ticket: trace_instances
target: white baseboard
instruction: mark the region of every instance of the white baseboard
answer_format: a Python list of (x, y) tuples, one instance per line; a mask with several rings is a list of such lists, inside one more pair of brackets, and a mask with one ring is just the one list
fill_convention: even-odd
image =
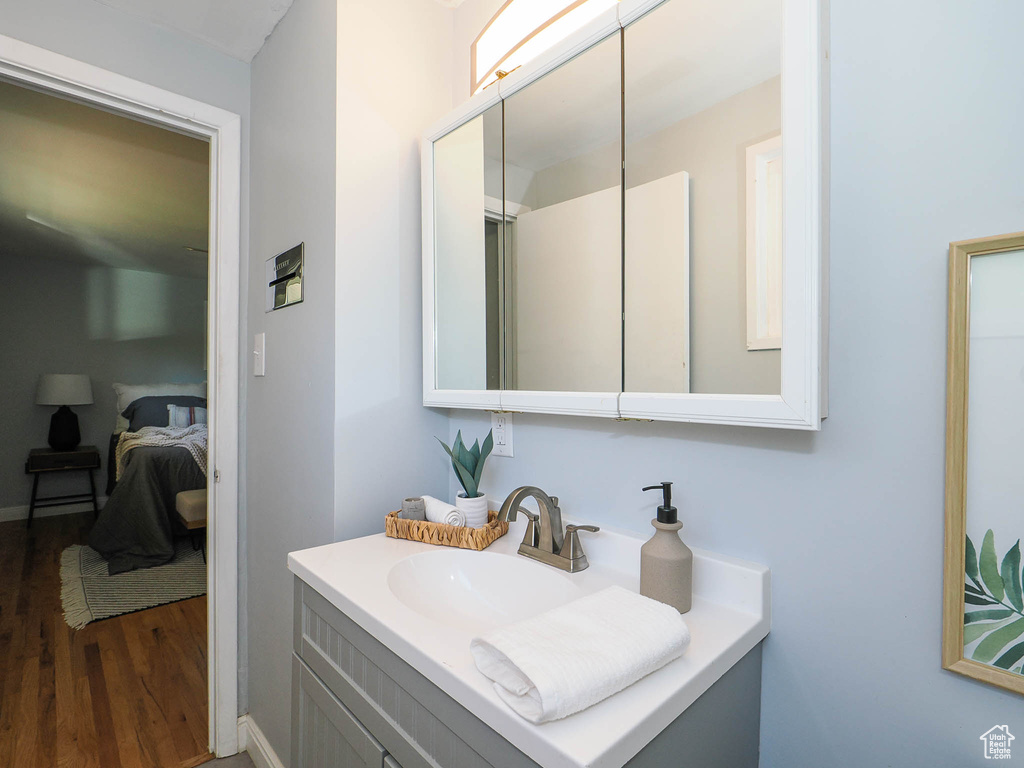
[[(62, 506), (37, 508), (34, 513), (34, 519), (86, 512), (92, 512), (92, 504), (89, 500), (81, 503)], [(6, 522), (28, 519), (29, 505), (20, 505), (0, 508), (0, 522)], [(107, 501), (107, 496), (97, 496), (98, 507), (102, 509)]]
[(256, 768), (285, 768), (283, 764), (261, 730), (248, 714), (238, 718), (238, 741), (240, 751), (247, 751)]

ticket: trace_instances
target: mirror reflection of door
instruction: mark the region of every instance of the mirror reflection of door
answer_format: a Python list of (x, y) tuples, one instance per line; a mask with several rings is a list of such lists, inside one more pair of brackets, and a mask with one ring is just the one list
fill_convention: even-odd
[(619, 392), (622, 380), (621, 259), (621, 38), (617, 33), (505, 100), (505, 211), (514, 213), (513, 236), (509, 256), (514, 269), (508, 353), (515, 375), (508, 378), (506, 389), (591, 392)]
[(515, 288), (514, 237), (517, 216), (509, 214), (503, 215), (496, 209), (494, 198), (488, 198), (487, 211), (485, 217), (485, 252), (487, 339), (487, 389), (514, 389), (516, 379), (515, 350)]
[[(781, 187), (761, 184), (776, 194), (758, 193), (755, 176), (748, 181), (748, 149), (773, 139), (778, 147), (781, 130), (781, 4), (776, 0), (739, 0), (725, 5), (711, 0), (669, 0), (624, 29), (625, 195), (625, 391), (742, 394), (779, 394), (781, 390), (781, 341), (748, 343), (748, 317), (759, 329), (758, 318), (779, 318), (781, 253), (771, 236), (781, 233)], [(754, 273), (748, 270), (748, 234), (753, 241)], [(769, 169), (780, 172), (780, 157)], [(748, 195), (754, 198), (754, 208), (748, 211)]]

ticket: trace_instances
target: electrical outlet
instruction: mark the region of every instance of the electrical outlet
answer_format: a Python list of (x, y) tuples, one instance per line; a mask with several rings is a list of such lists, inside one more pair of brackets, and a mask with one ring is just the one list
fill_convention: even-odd
[(494, 456), (513, 457), (513, 432), (512, 415), (507, 413), (491, 413), (493, 445), (492, 454)]

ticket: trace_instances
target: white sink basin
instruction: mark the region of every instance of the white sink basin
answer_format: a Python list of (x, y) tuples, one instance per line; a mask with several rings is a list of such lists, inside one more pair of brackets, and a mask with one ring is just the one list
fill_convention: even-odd
[(587, 593), (558, 570), (524, 558), (492, 553), (450, 549), (425, 552), (404, 558), (390, 569), (387, 579), (388, 588), (403, 604), (420, 615), (449, 626), (456, 623), (472, 632), (479, 632), (521, 620), (566, 603)]

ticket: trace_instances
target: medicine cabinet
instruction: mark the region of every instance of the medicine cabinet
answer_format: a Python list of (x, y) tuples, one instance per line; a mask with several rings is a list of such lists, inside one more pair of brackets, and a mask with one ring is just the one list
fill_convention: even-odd
[(741, 0), (726, 5), (707, 0), (623, 0), (589, 25), (463, 104), (431, 130), (423, 141), (424, 402), (426, 406), (818, 429), (826, 409), (827, 311), (827, 53), (823, 4), (814, 0)]

